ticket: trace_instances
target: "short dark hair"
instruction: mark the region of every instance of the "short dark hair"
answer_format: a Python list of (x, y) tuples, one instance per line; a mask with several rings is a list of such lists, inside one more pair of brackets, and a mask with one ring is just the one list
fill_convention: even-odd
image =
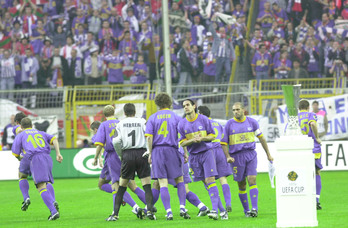
[(169, 108), (170, 108), (172, 104), (172, 100), (170, 96), (166, 93), (164, 92), (160, 92), (162, 93), (157, 94), (155, 98), (155, 103), (160, 109)]
[(199, 106), (198, 109), (199, 113), (207, 117), (210, 117), (210, 112), (211, 114), (210, 109), (206, 106)]
[(21, 120), (21, 125), (22, 129), (31, 128), (32, 126), (32, 122), (30, 118), (26, 117)]
[(312, 102), (312, 105), (315, 104), (319, 105), (319, 102), (315, 100), (315, 101)]
[(309, 107), (309, 101), (305, 99), (303, 99), (299, 101), (299, 109), (302, 110), (310, 108)]
[(131, 103), (128, 103), (124, 105), (123, 109), (126, 116), (129, 117), (134, 116), (136, 111), (135, 106), (135, 105)]
[(22, 119), (26, 117), (28, 117), (22, 112), (20, 112), (16, 114), (15, 117), (14, 121), (18, 124), (20, 124)]
[(101, 122), (99, 121), (95, 121), (91, 123), (90, 128), (91, 129), (93, 130), (98, 129), (101, 124)]

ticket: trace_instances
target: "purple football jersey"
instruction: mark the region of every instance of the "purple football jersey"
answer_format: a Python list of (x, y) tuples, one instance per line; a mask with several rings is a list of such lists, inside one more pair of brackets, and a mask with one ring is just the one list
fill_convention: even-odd
[(117, 135), (116, 125), (120, 121), (115, 118), (110, 118), (102, 123), (98, 129), (97, 134), (96, 134), (94, 139), (95, 141), (94, 143), (96, 146), (99, 145), (103, 146), (105, 150), (105, 152), (115, 152), (112, 142), (112, 139), (116, 137)]
[(247, 150), (255, 150), (256, 145), (255, 140), (255, 136), (260, 137), (262, 136), (262, 132), (259, 128), (258, 122), (254, 119), (249, 117), (246, 117), (241, 121), (234, 118), (229, 120), (226, 124), (224, 130), (224, 136), (220, 144), (229, 145), (229, 153), (231, 154)]
[(19, 130), (20, 125), (17, 125), (13, 127), (12, 130), (12, 131), (15, 137), (17, 134), (17, 128)]
[[(203, 137), (210, 135), (215, 135), (215, 134), (214, 130), (210, 121), (206, 116), (197, 114), (196, 115), (195, 119), (191, 121), (186, 118), (185, 118), (180, 121), (178, 126), (179, 138), (180, 143), (186, 140), (188, 140), (194, 138), (195, 136), (200, 134)], [(210, 142), (205, 142), (203, 141), (199, 143), (194, 143), (188, 146), (187, 145), (187, 149), (190, 154), (198, 154), (198, 153), (206, 151), (212, 148), (212, 143)]]
[(309, 124), (312, 122), (317, 122), (317, 117), (315, 113), (304, 111), (306, 110), (302, 110), (298, 113), (298, 117), (300, 126), (302, 133), (303, 134), (313, 138), (314, 142), (313, 154), (314, 153), (319, 153), (321, 152), (321, 148), (319, 143), (316, 140), (316, 138)]
[(91, 140), (93, 144), (94, 145), (96, 141), (96, 134), (92, 136)]
[(12, 149), (13, 154), (17, 157), (21, 154), (22, 150), (23, 152), (23, 156), (27, 158), (30, 160), (33, 155), (39, 153), (43, 153), (50, 154), (51, 150), (49, 145), (52, 144), (52, 143), (55, 138), (55, 137), (44, 132), (31, 128), (27, 129), (25, 129), (22, 133), (17, 136), (16, 137), (13, 144)]
[(153, 136), (153, 148), (157, 146), (168, 146), (178, 148), (178, 132), (177, 128), (179, 121), (180, 123), (181, 118), (175, 114), (175, 113), (168, 109), (163, 109), (150, 116), (146, 124), (145, 136)]
[(213, 148), (221, 147), (221, 144), (220, 143), (223, 137), (223, 132), (224, 130), (221, 124), (220, 124), (214, 120), (210, 118), (209, 119), (210, 121), (214, 130), (215, 134), (215, 140), (212, 141)]

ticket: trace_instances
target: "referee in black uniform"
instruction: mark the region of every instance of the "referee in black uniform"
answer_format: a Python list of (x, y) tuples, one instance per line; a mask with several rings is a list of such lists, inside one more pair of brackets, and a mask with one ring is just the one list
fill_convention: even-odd
[[(126, 103), (123, 109), (126, 117), (118, 123), (116, 128), (117, 132), (117, 137), (113, 141), (115, 149), (121, 157), (121, 176), (118, 190), (115, 201), (114, 212), (107, 220), (110, 221), (114, 221), (118, 220), (118, 215), (129, 180), (133, 180), (136, 172), (142, 183), (145, 193), (145, 197), (147, 205), (147, 217), (152, 220), (157, 219), (153, 213), (153, 197), (151, 189), (151, 169), (146, 157), (142, 155), (146, 152), (145, 127), (146, 122), (144, 119), (135, 117), (136, 110), (134, 104), (130, 103)], [(139, 218), (143, 217), (141, 212)]]

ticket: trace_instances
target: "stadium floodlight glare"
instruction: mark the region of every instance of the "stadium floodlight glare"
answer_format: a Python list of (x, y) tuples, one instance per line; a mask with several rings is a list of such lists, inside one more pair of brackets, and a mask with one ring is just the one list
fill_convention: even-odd
[(287, 106), (288, 118), (288, 124), (285, 130), (285, 135), (289, 136), (302, 135), (298, 120), (298, 115), (297, 117), (298, 111), (298, 105), (300, 98), (300, 92), (301, 84), (296, 84), (298, 85), (283, 85), (281, 86), (284, 94), (285, 102)]

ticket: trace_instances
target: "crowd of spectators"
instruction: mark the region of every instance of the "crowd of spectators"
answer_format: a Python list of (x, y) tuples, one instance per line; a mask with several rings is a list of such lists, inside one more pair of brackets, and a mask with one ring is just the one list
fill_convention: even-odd
[[(16, 0), (12, 1), (6, 0), (1, 2), (0, 39), (1, 73), (0, 82), (2, 90), (18, 88), (36, 88), (99, 84), (105, 83), (114, 84), (124, 83), (124, 79), (129, 79), (131, 83), (143, 83), (148, 81), (152, 84), (155, 79), (163, 79), (163, 74), (162, 13), (162, 0)], [(172, 74), (173, 82), (181, 84), (191, 84), (199, 81), (220, 83), (227, 81), (231, 71), (231, 63), (235, 58), (233, 45), (243, 45), (243, 39), (246, 29), (245, 20), (249, 2), (245, 0), (213, 0), (212, 4), (211, 15), (217, 12), (234, 16), (239, 23), (227, 26), (219, 20), (212, 24), (212, 17), (202, 17), (200, 11), (205, 10), (206, 4), (199, 6), (199, 0), (169, 0), (170, 42)]]
[[(55, 88), (67, 85), (122, 84), (126, 78), (133, 84), (148, 82), (153, 83), (155, 79), (163, 80), (162, 7), (162, 0), (5, 0), (1, 2), (0, 30), (0, 80), (1, 90), (20, 88)], [(189, 85), (199, 82), (216, 84), (228, 82), (231, 71), (232, 62), (236, 59), (234, 48), (239, 45), (241, 63), (251, 64), (253, 76), (259, 79), (266, 79), (334, 77), (344, 77), (347, 72), (348, 55), (347, 22), (343, 19), (348, 19), (348, 1), (308, 0), (263, 0), (255, 1), (259, 5), (257, 19), (250, 40), (245, 39), (247, 29), (246, 22), (250, 1), (246, 0), (212, 0), (211, 12), (206, 12), (208, 0), (169, 0), (170, 43), (172, 80), (174, 84)], [(217, 17), (217, 13), (228, 15), (235, 18), (235, 24), (226, 24)], [(252, 54), (250, 59), (243, 59), (245, 43), (250, 48)], [(175, 97), (180, 95), (181, 87), (174, 92)], [(212, 88), (212, 92), (217, 92), (218, 88)]]
[(348, 26), (348, 1), (318, 0), (303, 0), (299, 1), (275, 0), (260, 0), (259, 9), (254, 31), (250, 41), (246, 41), (251, 50), (251, 63), (253, 75), (257, 79), (271, 79), (322, 78), (333, 77), (339, 79), (343, 78), (347, 76), (348, 53), (348, 36), (347, 32)]

